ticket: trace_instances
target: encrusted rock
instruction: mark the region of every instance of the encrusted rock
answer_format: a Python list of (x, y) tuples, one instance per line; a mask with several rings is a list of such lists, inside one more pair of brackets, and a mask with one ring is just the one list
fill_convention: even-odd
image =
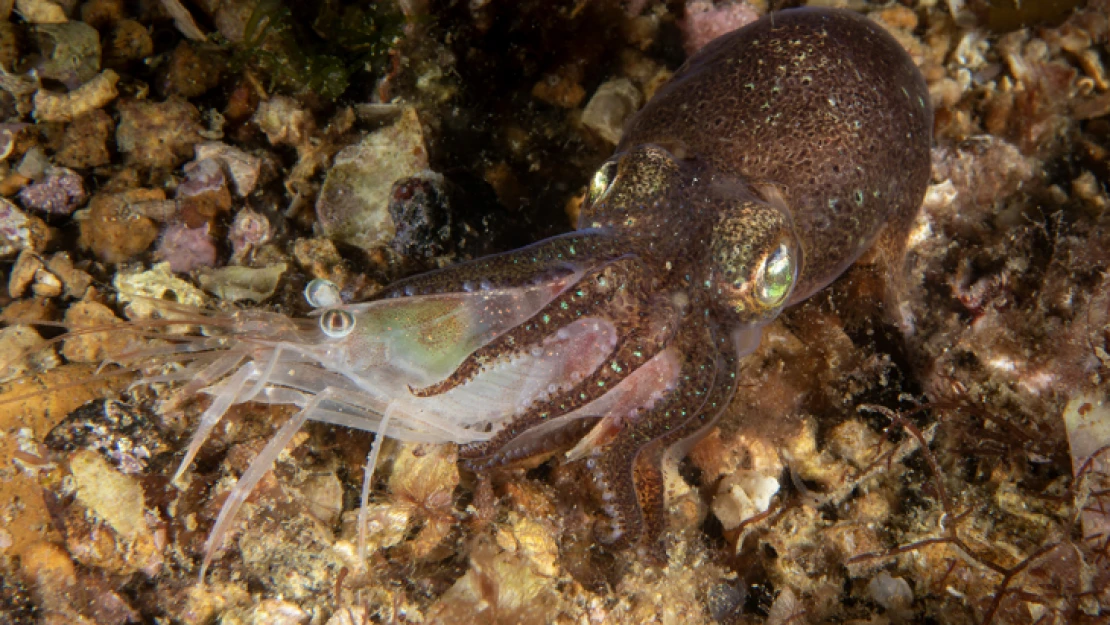
[(270, 223), (266, 216), (251, 209), (247, 208), (237, 213), (230, 228), (228, 238), (232, 246), (232, 263), (242, 263), (252, 251), (268, 242), (273, 234)]
[(179, 165), (193, 155), (195, 145), (202, 140), (199, 113), (193, 105), (183, 101), (173, 100), (158, 102), (129, 100), (119, 103), (120, 122), (115, 136), (119, 150), (127, 155), (129, 163), (150, 168), (171, 168)]
[(186, 178), (176, 189), (176, 198), (181, 217), (190, 228), (197, 228), (210, 223), (219, 214), (227, 211), (233, 206), (227, 178), (221, 165), (216, 159), (206, 158), (190, 162), (184, 169)]
[(192, 229), (185, 224), (173, 224), (167, 227), (160, 237), (156, 252), (156, 258), (167, 261), (174, 272), (188, 272), (204, 267), (213, 267), (217, 260), (217, 251), (210, 233), (209, 223), (204, 223), (198, 227)]
[(221, 78), (226, 69), (226, 62), (218, 53), (210, 49), (199, 49), (193, 42), (181, 41), (170, 55), (164, 70), (162, 84), (165, 95), (193, 98), (201, 95), (220, 84)]
[(111, 574), (126, 575), (141, 571), (149, 575), (155, 574), (163, 566), (160, 544), (165, 538), (157, 536), (147, 520), (145, 497), (141, 486), (135, 479), (117, 471), (95, 451), (79, 450), (70, 457), (69, 465), (76, 502), (67, 508), (64, 516), (67, 548), (77, 561), (87, 566), (100, 568)]
[(81, 301), (72, 305), (66, 310), (65, 319), (67, 327), (75, 330), (83, 328), (97, 328), (105, 331), (97, 332), (76, 333), (63, 340), (62, 353), (69, 362), (103, 363), (114, 355), (122, 353), (136, 336), (131, 333), (114, 327), (123, 322), (106, 306), (94, 301)]
[(93, 197), (88, 208), (76, 214), (75, 218), (79, 220), (80, 231), (78, 243), (83, 248), (91, 251), (104, 262), (121, 263), (147, 250), (157, 237), (159, 230), (152, 220), (137, 213), (131, 206), (132, 202), (165, 199), (164, 193), (157, 189), (134, 189), (123, 193), (109, 194), (102, 193)]
[(113, 132), (115, 125), (111, 117), (103, 110), (93, 110), (75, 117), (66, 127), (61, 149), (55, 154), (55, 161), (60, 165), (73, 168), (89, 168), (107, 165), (112, 157), (106, 145)]
[(157, 306), (157, 300), (167, 299), (185, 306), (203, 307), (207, 300), (202, 291), (190, 283), (175, 276), (171, 270), (169, 263), (164, 262), (156, 264), (148, 271), (122, 271), (116, 274), (112, 284), (118, 293), (117, 297), (121, 304), (126, 304), (125, 313), (129, 319), (147, 319), (156, 317), (173, 318), (173, 311), (165, 311)]
[(414, 108), (407, 108), (395, 124), (370, 134), (358, 144), (344, 149), (335, 156), (333, 167), (329, 170), (316, 204), (317, 215), (324, 233), (335, 240), (365, 249), (371, 249), (387, 244), (395, 235), (395, 226), (387, 208), (393, 183), (399, 179), (414, 175), (429, 166), (419, 119)]
[(754, 7), (745, 0), (722, 0), (716, 3), (712, 0), (686, 0), (684, 16), (680, 24), (683, 35), (683, 45), (688, 55), (692, 55), (714, 39), (744, 26), (758, 19), (760, 15)]
[(153, 54), (153, 41), (146, 27), (137, 20), (120, 20), (111, 31), (104, 44), (104, 65), (120, 68), (130, 62), (143, 59)]
[(213, 141), (201, 143), (196, 146), (196, 161), (202, 161), (210, 159), (217, 161), (222, 165), (231, 180), (235, 193), (240, 197), (246, 197), (252, 193), (259, 181), (261, 174), (261, 159), (238, 148), (233, 147), (223, 143)]
[(26, 249), (41, 249), (49, 236), (48, 228), (42, 220), (24, 213), (7, 199), (0, 197), (0, 257), (10, 257)]
[(18, 197), (26, 208), (40, 211), (53, 215), (69, 215), (81, 205), (87, 197), (81, 176), (72, 170), (62, 167), (52, 167), (47, 168), (40, 180), (22, 189)]
[(154, 457), (170, 450), (160, 435), (157, 426), (148, 413), (123, 402), (111, 400), (98, 400), (87, 404), (71, 413), (44, 438), (44, 443), (54, 451), (72, 452), (82, 449), (96, 451), (117, 470), (126, 475), (141, 475)]
[(38, 25), (33, 30), (34, 39), (43, 58), (38, 67), (39, 74), (43, 77), (59, 81), (72, 88), (82, 85), (96, 76), (100, 69), (101, 50), (98, 31), (81, 21), (69, 21), (64, 23)]
[(102, 107), (116, 98), (118, 94), (116, 87), (119, 77), (114, 71), (107, 69), (76, 89), (65, 94), (59, 94), (43, 89), (38, 90), (34, 97), (34, 115), (37, 120), (48, 122), (66, 122)]

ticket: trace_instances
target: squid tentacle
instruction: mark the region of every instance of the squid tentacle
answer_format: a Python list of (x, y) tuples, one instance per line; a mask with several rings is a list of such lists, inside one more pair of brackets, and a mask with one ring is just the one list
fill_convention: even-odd
[[(604, 313), (616, 318), (633, 317), (640, 312), (639, 297), (626, 298), (614, 297), (622, 292), (629, 294), (640, 293), (645, 270), (641, 261), (634, 256), (626, 256), (589, 271), (525, 321), (468, 355), (447, 378), (430, 386), (410, 390), (416, 397), (430, 397), (444, 393), (467, 383), (488, 367), (539, 346), (552, 334), (582, 318)], [(627, 308), (621, 311), (621, 303)]]
[(739, 356), (732, 341), (720, 334), (716, 338), (718, 353), (715, 377), (712, 388), (702, 408), (696, 415), (643, 448), (633, 462), (632, 470), (636, 487), (638, 506), (643, 523), (642, 536), (628, 536), (628, 542), (641, 542), (646, 555), (661, 563), (666, 561), (665, 551), (660, 540), (667, 528), (667, 514), (664, 494), (665, 490), (662, 469), (666, 456), (682, 457), (688, 450), (687, 444), (699, 440), (714, 424), (731, 402), (737, 389)]
[(660, 533), (664, 525), (662, 475), (653, 457), (642, 457), (641, 452), (649, 446), (664, 450), (672, 432), (699, 418), (707, 409), (710, 403), (719, 401), (717, 389), (723, 364), (704, 324), (699, 323), (679, 335), (675, 348), (683, 357), (677, 388), (640, 420), (631, 424), (608, 445), (587, 461), (587, 468), (591, 473), (605, 512), (609, 517), (609, 531), (599, 537), (603, 542), (616, 546), (632, 544), (650, 532)]
[(618, 257), (626, 253), (626, 246), (621, 245), (618, 237), (606, 229), (589, 229), (553, 237), (519, 249), (473, 260), (396, 281), (374, 296), (374, 300), (399, 297), (467, 291), (479, 288), (513, 288), (528, 280), (551, 275), (569, 275), (581, 268)]
[(459, 450), (459, 458), (470, 461), (475, 468), (489, 467), (510, 462), (518, 455), (514, 452), (503, 456), (501, 451), (506, 445), (533, 428), (543, 423), (569, 414), (587, 405), (603, 396), (666, 348), (673, 338), (681, 314), (670, 300), (665, 298), (650, 298), (637, 307), (640, 314), (634, 315), (631, 322), (616, 324), (617, 341), (609, 355), (599, 366), (572, 387), (547, 398), (537, 400), (530, 405), (527, 410), (498, 432), (489, 441), (466, 445)]

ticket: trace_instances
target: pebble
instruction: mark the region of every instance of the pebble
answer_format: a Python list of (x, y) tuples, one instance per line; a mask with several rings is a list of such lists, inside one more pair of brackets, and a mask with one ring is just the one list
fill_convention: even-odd
[(25, 208), (36, 210), (52, 215), (70, 215), (86, 200), (87, 196), (83, 183), (82, 177), (73, 170), (62, 167), (48, 166), (40, 180), (23, 188), (18, 196)]
[(172, 224), (165, 229), (160, 238), (156, 252), (156, 257), (169, 263), (171, 270), (177, 273), (186, 273), (204, 267), (214, 267), (217, 262), (217, 251), (210, 232), (209, 223), (203, 223), (198, 227), (192, 228), (185, 224)]
[(389, 213), (389, 200), (395, 180), (415, 175), (429, 166), (419, 117), (414, 107), (405, 109), (396, 123), (370, 134), (358, 144), (341, 150), (335, 157), (333, 166), (328, 172), (316, 204), (317, 214), (323, 233), (334, 240), (364, 249), (372, 249), (386, 244), (395, 236), (395, 225)]
[(625, 78), (619, 78), (602, 84), (593, 95), (583, 111), (581, 120), (583, 125), (607, 142), (614, 145), (618, 143), (627, 120), (643, 105), (643, 96), (631, 81)]
[(48, 228), (42, 220), (26, 214), (5, 198), (0, 197), (0, 258), (5, 258), (13, 256), (26, 249), (41, 249), (49, 237)]
[(190, 228), (197, 228), (210, 223), (218, 215), (231, 209), (232, 201), (228, 181), (220, 162), (212, 158), (206, 158), (193, 161), (185, 166), (184, 171), (186, 179), (178, 185), (175, 196), (181, 217)]
[(193, 155), (195, 145), (202, 140), (199, 111), (191, 104), (177, 99), (158, 102), (127, 100), (119, 103), (120, 120), (116, 135), (117, 146), (121, 152), (126, 153), (128, 164), (151, 168), (171, 168), (180, 165)]
[(68, 21), (63, 23), (36, 25), (31, 32), (42, 59), (36, 68), (41, 77), (61, 82), (71, 89), (76, 88), (92, 79), (100, 70), (101, 49), (98, 31), (82, 21)]
[(72, 168), (90, 168), (110, 164), (111, 156), (106, 144), (116, 127), (110, 115), (102, 110), (95, 109), (76, 116), (66, 127), (61, 148), (55, 155), (55, 160), (58, 164)]
[(79, 244), (81, 248), (91, 251), (101, 260), (108, 263), (122, 263), (147, 250), (158, 236), (158, 229), (153, 220), (137, 213), (130, 206), (135, 202), (166, 199), (164, 193), (158, 189), (134, 189), (126, 192), (112, 194), (102, 193), (93, 197), (88, 208), (73, 215), (79, 224)]

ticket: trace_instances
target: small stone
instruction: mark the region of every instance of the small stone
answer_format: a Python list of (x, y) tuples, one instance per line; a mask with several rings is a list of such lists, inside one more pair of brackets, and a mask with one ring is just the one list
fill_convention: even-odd
[(42, 605), (69, 606), (69, 597), (77, 585), (76, 567), (70, 557), (60, 546), (46, 542), (39, 542), (25, 549), (20, 560), (21, 571), (38, 593)]
[(108, 263), (122, 263), (147, 250), (157, 237), (159, 230), (152, 220), (136, 213), (131, 206), (133, 202), (165, 199), (164, 192), (156, 189), (134, 189), (123, 193), (99, 194), (93, 197), (88, 208), (78, 212), (74, 216), (79, 222), (79, 244), (82, 249), (90, 250), (101, 260)]
[(692, 55), (714, 39), (740, 28), (758, 19), (760, 14), (746, 1), (722, 0), (718, 2), (711, 0), (687, 0), (685, 7), (685, 15), (680, 25), (683, 36), (683, 44), (687, 55)]
[(642, 106), (643, 96), (631, 81), (625, 78), (619, 78), (602, 84), (593, 95), (583, 111), (581, 120), (583, 125), (591, 130), (604, 140), (614, 145), (618, 143), (627, 120)]
[(224, 59), (211, 50), (198, 50), (195, 45), (187, 41), (181, 41), (170, 55), (168, 62), (165, 66), (162, 82), (164, 93), (169, 96), (178, 96), (184, 98), (193, 98), (202, 95), (219, 84), (226, 67)]
[(311, 513), (322, 522), (328, 525), (334, 524), (338, 519), (343, 508), (343, 487), (337, 475), (330, 471), (311, 475), (297, 488), (302, 494)]
[(268, 242), (272, 235), (271, 227), (268, 219), (264, 215), (246, 207), (237, 214), (231, 226), (228, 237), (233, 250), (232, 263), (242, 263), (250, 252)]
[(61, 361), (54, 350), (39, 334), (35, 329), (28, 325), (16, 324), (0, 328), (0, 354), (19, 354), (23, 357), (15, 358), (8, 357), (5, 362), (0, 363), (0, 382), (5, 382), (28, 373), (46, 371), (60, 365)]
[(93, 110), (75, 117), (66, 127), (61, 148), (55, 156), (55, 161), (60, 165), (73, 168), (86, 168), (97, 167), (109, 164), (112, 159), (107, 144), (115, 126), (110, 116), (102, 110)]
[(575, 108), (581, 103), (585, 96), (585, 91), (580, 83), (582, 76), (582, 70), (577, 64), (563, 68), (554, 73), (546, 75), (532, 87), (532, 96), (548, 104), (568, 109)]
[(712, 510), (726, 530), (734, 529), (744, 521), (769, 509), (771, 500), (781, 487), (778, 480), (773, 477), (750, 471), (741, 470), (725, 478), (718, 487), (718, 492), (712, 503)]
[(29, 249), (34, 250), (42, 248), (49, 237), (48, 228), (42, 220), (24, 213), (7, 199), (0, 197), (0, 258), (13, 256), (23, 250)]
[(68, 122), (86, 113), (101, 108), (116, 98), (119, 94), (115, 86), (120, 78), (114, 71), (107, 69), (78, 88), (65, 94), (57, 94), (40, 88), (34, 95), (34, 115), (37, 120), (47, 122)]
[(101, 49), (98, 31), (81, 21), (69, 21), (64, 23), (48, 24), (40, 24), (33, 29), (34, 40), (43, 58), (37, 68), (41, 77), (61, 82), (74, 89), (92, 79), (100, 70)]
[(104, 332), (76, 333), (63, 340), (61, 354), (70, 362), (101, 363), (126, 350), (135, 336), (129, 332), (111, 329), (123, 322), (106, 306), (98, 302), (85, 300), (74, 303), (66, 310), (65, 317), (66, 326), (72, 330), (93, 328), (104, 329)]
[(389, 199), (395, 180), (415, 175), (429, 166), (420, 123), (415, 108), (406, 108), (397, 123), (370, 134), (358, 144), (344, 149), (335, 156), (333, 167), (329, 170), (317, 201), (316, 210), (323, 232), (332, 239), (364, 249), (372, 249), (387, 244), (395, 235), (395, 225), (388, 212)]
[(36, 297), (45, 298), (56, 297), (62, 294), (63, 290), (63, 286), (60, 280), (54, 275), (44, 268), (38, 270), (35, 275), (35, 281), (32, 287), (32, 292)]
[(196, 161), (212, 159), (218, 162), (222, 165), (229, 176), (236, 194), (240, 197), (246, 197), (252, 193), (258, 184), (261, 173), (261, 159), (238, 148), (233, 147), (223, 143), (213, 141), (201, 143), (196, 146)]
[(146, 27), (138, 21), (127, 19), (117, 23), (106, 40), (104, 46), (104, 62), (106, 66), (119, 68), (131, 62), (145, 59), (153, 54), (153, 41)]
[(276, 96), (260, 103), (254, 117), (255, 122), (267, 137), (271, 145), (290, 145), (296, 147), (304, 144), (315, 134), (316, 128), (315, 123), (311, 115), (295, 99), (285, 96)]
[(199, 113), (193, 105), (183, 101), (173, 100), (158, 102), (129, 100), (119, 103), (120, 121), (116, 135), (117, 145), (120, 151), (127, 154), (127, 163), (152, 168), (170, 168), (180, 165), (193, 154), (195, 145), (202, 140)]
[(323, 238), (301, 238), (294, 243), (294, 258), (299, 266), (312, 277), (327, 280), (342, 288), (346, 283), (349, 271), (333, 242)]
[(176, 199), (181, 217), (189, 228), (197, 228), (211, 223), (218, 214), (228, 211), (231, 207), (232, 201), (227, 178), (220, 163), (214, 159), (202, 159), (187, 164), (184, 169), (187, 178), (176, 189)]
[(92, 283), (92, 277), (86, 272), (76, 268), (67, 252), (58, 252), (46, 261), (47, 269), (61, 280), (65, 287), (66, 297), (82, 298)]
[(77, 561), (87, 566), (101, 568), (112, 574), (126, 575), (141, 571), (151, 576), (162, 567), (162, 555), (157, 546), (158, 540), (147, 521), (144, 493), (137, 480), (117, 471), (95, 451), (79, 450), (70, 457), (69, 462), (77, 504), (69, 507), (65, 514), (67, 548)]
[(867, 584), (868, 592), (873, 600), (888, 611), (900, 611), (905, 610), (913, 604), (913, 593), (909, 584), (905, 579), (898, 577), (892, 577), (887, 571), (882, 571)]
[(48, 433), (43, 442), (52, 450), (68, 453), (83, 449), (96, 451), (117, 470), (126, 475), (141, 475), (147, 468), (154, 457), (170, 451), (150, 414), (120, 401), (96, 400), (81, 407), (71, 413)]
[(0, 67), (10, 72), (13, 70), (13, 64), (21, 58), (20, 51), (18, 32), (14, 25), (9, 20), (0, 21)]
[(233, 302), (241, 301), (262, 302), (273, 295), (287, 266), (284, 262), (265, 267), (255, 268), (240, 266), (229, 266), (199, 273), (197, 278), (202, 288), (222, 300)]
[(171, 270), (177, 273), (185, 273), (204, 267), (213, 267), (217, 261), (217, 253), (214, 242), (209, 232), (210, 228), (209, 224), (205, 223), (199, 227), (191, 228), (184, 224), (173, 224), (166, 228), (161, 237), (156, 252), (156, 257), (169, 263)]
[(295, 604), (288, 601), (276, 599), (265, 599), (253, 608), (248, 616), (247, 621), (248, 625), (301, 625), (308, 622), (310, 614)]
[(126, 305), (125, 313), (128, 319), (173, 318), (172, 312), (160, 309), (157, 304), (158, 300), (168, 299), (184, 306), (199, 308), (204, 307), (207, 300), (202, 291), (190, 283), (177, 277), (170, 269), (169, 263), (156, 263), (149, 271), (120, 271), (113, 280), (119, 302)]
[(81, 21), (99, 30), (106, 29), (122, 19), (124, 12), (123, 0), (88, 0), (82, 4), (80, 9)]
[(51, 167), (47, 168), (42, 179), (22, 189), (19, 195), (19, 199), (26, 208), (40, 211), (53, 215), (68, 215), (72, 213), (86, 200), (87, 196), (84, 189), (82, 177), (72, 170), (62, 167)]
[(44, 266), (37, 254), (24, 250), (18, 257), (9, 274), (8, 290), (9, 296), (15, 299), (22, 297), (34, 280), (36, 272)]
[(49, 0), (15, 0), (15, 9), (23, 19), (32, 24), (59, 24), (67, 21), (67, 17), (63, 8), (58, 4)]

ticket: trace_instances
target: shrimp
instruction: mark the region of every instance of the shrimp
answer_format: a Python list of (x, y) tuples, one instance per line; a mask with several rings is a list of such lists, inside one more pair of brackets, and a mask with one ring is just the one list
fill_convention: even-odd
[[(175, 318), (134, 322), (129, 329), (142, 337), (158, 339), (151, 345), (130, 345), (101, 366), (116, 365), (120, 373), (143, 371), (135, 384), (181, 383), (159, 410), (176, 410), (185, 399), (201, 394), (210, 396), (172, 481), (180, 484), (204, 443), (231, 406), (248, 402), (293, 405), (299, 410), (280, 427), (232, 488), (207, 538), (199, 577), (202, 581), (242, 505), (288, 443), (308, 420), (377, 433), (364, 470), (359, 521), (359, 555), (366, 557), (366, 508), (375, 467), (385, 436), (406, 442), (482, 444), (539, 397), (565, 388), (567, 380), (579, 380), (602, 361), (614, 340), (611, 329), (597, 320), (583, 320), (556, 333), (525, 355), (488, 368), (467, 384), (427, 398), (411, 392), (449, 376), (470, 353), (524, 322), (582, 276), (572, 268), (522, 286), (475, 285), (459, 292), (417, 295), (352, 304), (340, 304), (335, 286), (317, 279), (306, 288), (306, 298), (317, 308), (312, 316), (300, 319), (269, 311), (245, 310), (229, 313), (205, 312), (169, 305)], [(99, 332), (121, 331), (117, 326), (74, 329), (51, 342)], [(153, 333), (158, 326), (200, 329), (186, 334)]]

